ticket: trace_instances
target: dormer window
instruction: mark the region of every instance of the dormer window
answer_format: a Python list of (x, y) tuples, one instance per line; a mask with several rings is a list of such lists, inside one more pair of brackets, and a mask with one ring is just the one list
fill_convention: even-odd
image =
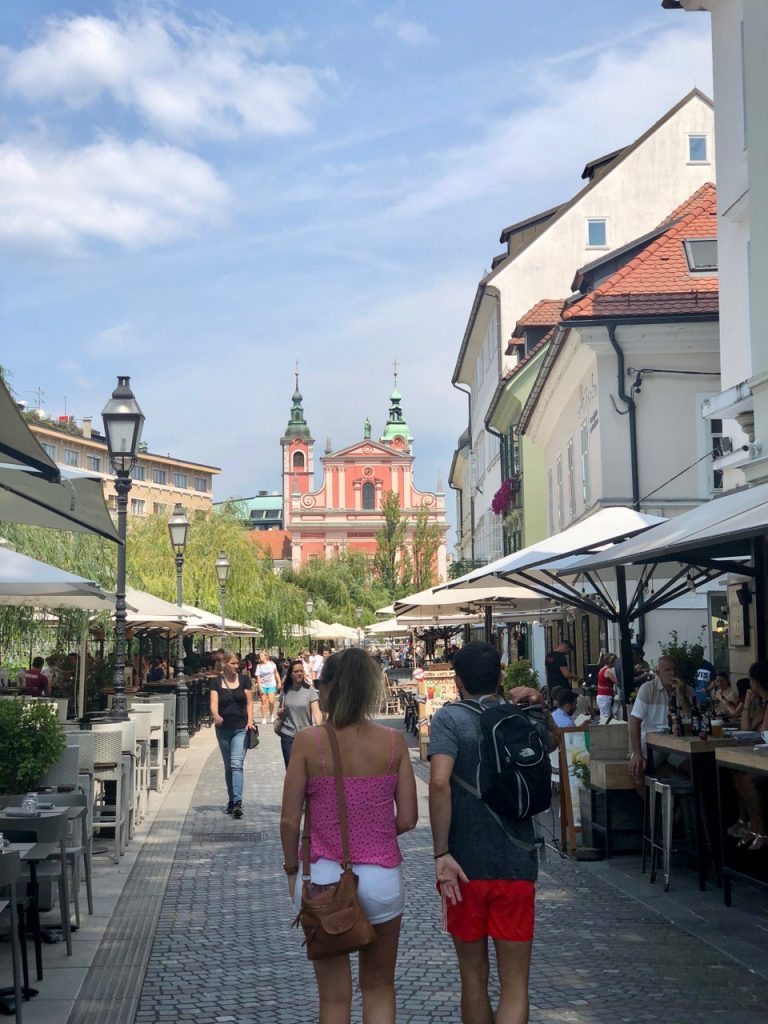
[(689, 271), (693, 273), (715, 273), (718, 269), (718, 251), (716, 238), (706, 239), (688, 239), (683, 242)]
[(708, 142), (707, 135), (703, 134), (688, 134), (688, 157), (689, 163), (698, 163), (705, 164), (709, 162), (708, 153)]
[(587, 219), (587, 247), (603, 248), (607, 246), (607, 223), (604, 218)]

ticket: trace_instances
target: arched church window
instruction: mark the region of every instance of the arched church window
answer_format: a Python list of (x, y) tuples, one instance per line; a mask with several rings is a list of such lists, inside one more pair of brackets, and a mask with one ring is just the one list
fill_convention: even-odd
[(293, 454), (293, 469), (299, 471), (304, 470), (305, 464), (305, 458), (303, 452), (298, 451)]
[(363, 483), (362, 492), (362, 507), (366, 510), (375, 510), (375, 493), (374, 484), (369, 482)]

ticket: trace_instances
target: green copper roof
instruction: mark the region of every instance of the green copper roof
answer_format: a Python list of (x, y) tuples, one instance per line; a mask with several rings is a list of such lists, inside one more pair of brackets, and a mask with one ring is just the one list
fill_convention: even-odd
[(393, 440), (396, 436), (402, 436), (409, 444), (413, 439), (401, 407), (402, 398), (397, 387), (397, 373), (395, 373), (394, 385), (390, 398), (390, 405), (388, 418), (381, 439), (382, 443)]
[(291, 439), (300, 438), (311, 439), (310, 431), (304, 416), (303, 404), (303, 397), (299, 389), (298, 376), (298, 369), (296, 375), (296, 385), (294, 393), (292, 397), (292, 408), (288, 424), (283, 438)]

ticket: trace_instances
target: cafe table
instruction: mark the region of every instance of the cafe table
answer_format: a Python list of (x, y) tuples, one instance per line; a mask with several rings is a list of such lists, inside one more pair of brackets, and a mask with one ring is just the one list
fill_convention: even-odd
[(740, 745), (738, 749), (717, 750), (716, 757), (719, 816), (719, 835), (722, 848), (723, 868), (723, 890), (725, 906), (732, 906), (732, 882), (734, 878), (768, 888), (768, 847), (756, 852), (738, 846), (737, 837), (728, 836), (727, 829), (733, 825), (739, 816), (738, 805), (732, 778), (734, 772), (741, 772), (761, 780), (768, 788), (768, 747), (756, 749), (751, 745)]
[(716, 751), (740, 746), (738, 740), (728, 737), (711, 737), (705, 740), (695, 736), (675, 736), (669, 733), (653, 733), (646, 736), (649, 758), (648, 774), (652, 776), (654, 753), (674, 755), (685, 758), (690, 764), (690, 776), (693, 786), (693, 796), (696, 855), (700, 890), (705, 892), (707, 877), (707, 847), (710, 849), (717, 884), (721, 885), (722, 871), (722, 854), (717, 812), (717, 773), (715, 757)]

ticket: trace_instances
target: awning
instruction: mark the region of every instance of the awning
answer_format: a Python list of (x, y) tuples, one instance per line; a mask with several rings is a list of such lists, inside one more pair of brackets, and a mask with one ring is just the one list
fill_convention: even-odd
[(49, 528), (96, 534), (114, 542), (118, 542), (118, 536), (104, 499), (102, 478), (80, 474), (75, 471), (62, 470), (57, 483), (33, 469), (5, 461), (0, 466), (0, 521), (19, 523)]
[[(754, 487), (727, 493), (663, 523), (647, 533), (628, 540), (614, 547), (580, 560), (580, 568), (584, 571), (592, 571), (623, 564), (673, 561), (693, 564), (703, 567), (716, 567), (718, 560), (742, 557), (750, 552), (745, 542), (752, 537), (768, 532), (768, 484), (761, 484)], [(720, 572), (739, 571), (739, 566), (723, 565)]]
[(115, 596), (104, 590), (96, 583), (6, 548), (0, 548), (0, 605), (21, 606), (44, 608), (72, 608), (89, 611), (114, 610)]
[(33, 469), (44, 479), (56, 482), (59, 478), (59, 470), (55, 463), (45, 451), (29, 428), (15, 401), (1, 378), (0, 380), (0, 461), (11, 465), (27, 467)]
[(405, 616), (428, 615), (440, 616), (455, 614), (460, 611), (473, 612), (488, 606), (503, 606), (510, 614), (517, 610), (535, 610), (540, 608), (544, 602), (542, 596), (527, 588), (518, 586), (501, 579), (490, 581), (493, 585), (482, 587), (432, 588), (403, 598), (395, 602), (394, 609), (398, 618)]
[(504, 578), (523, 587), (531, 586), (525, 578), (526, 570), (539, 565), (552, 564), (562, 557), (584, 554), (598, 550), (606, 545), (616, 543), (664, 522), (663, 518), (646, 515), (629, 508), (619, 506), (602, 509), (586, 519), (559, 533), (472, 571), (457, 579), (441, 585), (438, 590), (452, 589), (462, 586), (490, 586), (493, 577)]

